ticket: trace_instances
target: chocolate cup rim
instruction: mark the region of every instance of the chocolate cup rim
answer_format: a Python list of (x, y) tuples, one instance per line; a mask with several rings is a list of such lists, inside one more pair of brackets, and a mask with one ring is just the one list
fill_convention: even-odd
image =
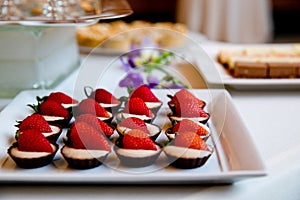
[(25, 168), (29, 169), (43, 167), (49, 164), (53, 161), (54, 156), (55, 156), (59, 149), (59, 145), (57, 143), (51, 142), (50, 143), (56, 147), (54, 148), (56, 148), (54, 152), (48, 155), (36, 158), (20, 158), (16, 156), (14, 156), (11, 152), (12, 149), (18, 147), (18, 144), (19, 143), (15, 142), (8, 148), (7, 152), (8, 154), (20, 168)]

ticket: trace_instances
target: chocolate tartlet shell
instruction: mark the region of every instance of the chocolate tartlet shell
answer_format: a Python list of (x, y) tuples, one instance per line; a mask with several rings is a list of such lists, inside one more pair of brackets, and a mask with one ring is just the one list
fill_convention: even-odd
[(52, 126), (56, 126), (60, 128), (60, 131), (58, 133), (52, 134), (46, 137), (50, 142), (55, 143), (58, 139), (62, 132), (62, 126), (58, 124)]
[[(170, 142), (171, 141), (174, 139), (175, 139), (176, 135), (178, 134), (177, 132), (173, 132), (172, 129), (173, 128), (168, 128), (167, 130), (166, 128), (165, 134)], [(204, 140), (204, 141), (208, 141), (207, 140), (210, 136), (212, 134), (208, 133), (205, 135), (200, 135), (200, 138)]]
[(184, 169), (190, 169), (200, 167), (204, 165), (209, 158), (211, 154), (202, 158), (195, 158), (191, 159), (178, 157), (180, 158), (178, 158), (174, 156), (172, 156), (168, 154), (166, 154), (170, 162), (170, 165), (177, 168)]
[(157, 115), (158, 111), (159, 111), (163, 104), (163, 102), (158, 102), (161, 104), (159, 106), (153, 107), (149, 108), (151, 107), (148, 107), (154, 115)]
[(158, 150), (156, 154), (150, 156), (140, 157), (134, 157), (130, 155), (124, 155), (119, 153), (120, 148), (115, 146), (114, 149), (114, 150), (120, 161), (122, 165), (129, 167), (139, 168), (140, 167), (145, 167), (154, 164), (155, 162), (158, 158), (161, 152), (161, 150)]
[[(197, 119), (198, 117), (197, 118), (187, 117), (179, 117), (173, 114), (174, 113), (170, 113), (167, 115), (172, 124), (173, 125), (174, 125), (183, 119), (188, 119), (196, 121), (193, 119)], [(200, 120), (196, 120), (199, 122), (203, 124), (206, 124), (210, 118), (210, 114), (209, 113), (205, 113), (207, 114), (207, 117)]]
[(51, 143), (56, 147), (56, 148), (54, 152), (46, 156), (35, 158), (21, 158), (17, 157), (11, 153), (11, 152), (13, 148), (17, 148), (18, 146), (17, 142), (8, 148), (7, 152), (9, 155), (19, 167), (29, 169), (42, 167), (47, 165), (51, 163), (59, 148), (58, 144)]
[(105, 107), (103, 108), (114, 115), (117, 113), (119, 112), (117, 111), (119, 111), (122, 104), (121, 102), (120, 104), (113, 106), (109, 107)]
[(210, 152), (208, 155), (200, 157), (191, 158), (187, 158), (183, 156), (175, 156), (170, 154), (165, 151), (164, 152), (169, 161), (171, 166), (182, 169), (191, 169), (200, 167), (204, 165), (210, 157), (211, 156), (213, 152), (213, 148), (211, 146), (210, 148)]
[(70, 167), (76, 169), (88, 169), (95, 168), (103, 164), (104, 160), (107, 158), (108, 154), (107, 154), (104, 156), (92, 158), (83, 159), (85, 158), (78, 159), (80, 158), (72, 158), (67, 156), (63, 151), (63, 149), (66, 147), (64, 146), (61, 150), (61, 154), (62, 154), (64, 158), (67, 162), (69, 166)]
[(50, 121), (52, 120), (46, 121), (51, 125), (59, 125), (63, 127), (64, 128), (68, 128), (69, 126), (70, 121), (72, 117), (72, 116), (66, 119), (56, 120)]

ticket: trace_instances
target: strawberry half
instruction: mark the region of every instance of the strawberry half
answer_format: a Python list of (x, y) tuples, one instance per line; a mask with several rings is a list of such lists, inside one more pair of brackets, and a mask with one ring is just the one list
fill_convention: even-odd
[(111, 127), (106, 123), (102, 121), (94, 115), (90, 114), (84, 114), (77, 117), (76, 118), (76, 122), (83, 122), (87, 123), (97, 130), (101, 132), (107, 136), (111, 136), (114, 132), (113, 128)]
[(160, 100), (156, 97), (148, 86), (144, 85), (138, 87), (130, 94), (130, 98), (134, 98), (136, 97), (140, 98), (145, 102), (160, 102)]
[(62, 92), (52, 92), (52, 94), (51, 92), (47, 98), (47, 100), (52, 100), (57, 102), (61, 104), (75, 104), (79, 102), (68, 95)]
[(209, 116), (203, 109), (202, 104), (198, 104), (200, 103), (194, 99), (187, 99), (184, 101), (178, 101), (175, 105), (176, 116), (183, 117), (191, 117), (196, 118), (194, 117), (208, 118)]
[(202, 150), (208, 150), (208, 147), (204, 140), (201, 139), (196, 133), (189, 131), (185, 132), (182, 132), (176, 136), (175, 140), (174, 141), (174, 145), (177, 146), (182, 147), (195, 149)]
[(100, 104), (93, 99), (92, 98), (89, 98), (82, 100), (78, 105), (77, 109), (78, 115), (83, 114), (92, 114), (98, 116), (96, 117), (110, 118), (111, 116)]
[(35, 129), (30, 129), (32, 130), (27, 130), (23, 131), (20, 135), (18, 139), (18, 148), (20, 151), (37, 152), (46, 152), (53, 153), (54, 151), (51, 145), (51, 144), (41, 132)]
[(172, 132), (175, 133), (175, 132), (179, 133), (183, 132), (190, 131), (197, 133), (197, 135), (202, 136), (206, 136), (209, 132), (209, 130), (205, 128), (204, 129), (204, 125), (201, 125), (196, 122), (193, 121), (188, 119), (183, 119), (183, 120), (179, 122), (172, 128)]
[(206, 104), (205, 102), (196, 97), (196, 96), (186, 89), (182, 89), (175, 93), (175, 94), (169, 102), (168, 101), (169, 106), (176, 106), (177, 104), (184, 103), (186, 101), (193, 101), (197, 102), (198, 106), (202, 108), (204, 108)]
[(132, 129), (132, 130), (126, 133), (123, 138), (123, 148), (128, 149), (136, 149), (153, 150), (157, 150), (157, 149), (154, 142), (151, 140), (147, 133), (137, 129)]
[(22, 132), (29, 129), (36, 129), (40, 131), (41, 132), (43, 132), (47, 133), (52, 132), (52, 130), (50, 126), (47, 121), (46, 121), (42, 115), (38, 114), (33, 114), (27, 117), (19, 124), (19, 128), (18, 132)]
[(80, 149), (101, 150), (105, 150), (110, 152), (111, 150), (110, 146), (107, 140), (104, 135), (99, 132), (94, 128), (90, 125), (84, 122), (75, 122), (71, 128), (69, 135), (69, 138), (71, 142), (71, 146), (74, 148)]
[(70, 116), (70, 114), (66, 108), (65, 108), (59, 103), (50, 99), (43, 102), (39, 107), (39, 114), (44, 115), (51, 116), (55, 116), (62, 117), (66, 119), (68, 119)]
[(118, 125), (119, 126), (128, 127), (126, 128), (134, 129), (138, 129), (143, 131), (144, 132), (149, 134), (149, 131), (145, 122), (144, 121), (144, 120), (134, 117), (130, 117), (128, 118), (127, 118), (121, 121)]
[(120, 104), (121, 102), (112, 94), (108, 91), (102, 88), (98, 88), (100, 89), (97, 89), (93, 92), (92, 93), (90, 96), (90, 97), (95, 99), (98, 103), (113, 104)]
[(144, 101), (140, 98), (134, 97), (136, 98), (130, 98), (126, 105), (125, 106), (124, 111), (131, 114), (142, 115), (146, 115), (148, 117), (152, 117), (152, 113), (148, 107), (146, 105)]

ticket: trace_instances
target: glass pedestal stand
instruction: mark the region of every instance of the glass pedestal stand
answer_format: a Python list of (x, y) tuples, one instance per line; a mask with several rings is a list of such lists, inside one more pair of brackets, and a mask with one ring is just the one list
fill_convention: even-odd
[(80, 65), (79, 54), (76, 37), (75, 27), (64, 27), (14, 26), (8, 25), (10, 26), (0, 26), (0, 97), (14, 97), (20, 90), (38, 88), (47, 89), (53, 87), (72, 72), (76, 68)]

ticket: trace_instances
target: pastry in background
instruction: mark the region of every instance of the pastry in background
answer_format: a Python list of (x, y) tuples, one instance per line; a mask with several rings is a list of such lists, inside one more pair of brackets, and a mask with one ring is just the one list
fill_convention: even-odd
[(217, 60), (224, 66), (233, 77), (238, 78), (296, 78), (300, 77), (300, 44), (292, 44), (290, 45), (276, 45), (254, 46), (249, 47), (245, 48), (225, 48), (220, 50), (217, 56)]
[(130, 23), (127, 23), (123, 21), (116, 21), (109, 23), (99, 23), (91, 25), (84, 27), (77, 27), (77, 38), (79, 46), (86, 47), (91, 47), (93, 48), (98, 47), (111, 49), (126, 50), (130, 50), (130, 47), (132, 44), (139, 45), (144, 37), (150, 37), (152, 41), (162, 47), (174, 47), (179, 46), (184, 44), (185, 40), (185, 36), (188, 31), (186, 25), (178, 23), (162, 22), (157, 23), (153, 23), (145, 21), (136, 20)]

